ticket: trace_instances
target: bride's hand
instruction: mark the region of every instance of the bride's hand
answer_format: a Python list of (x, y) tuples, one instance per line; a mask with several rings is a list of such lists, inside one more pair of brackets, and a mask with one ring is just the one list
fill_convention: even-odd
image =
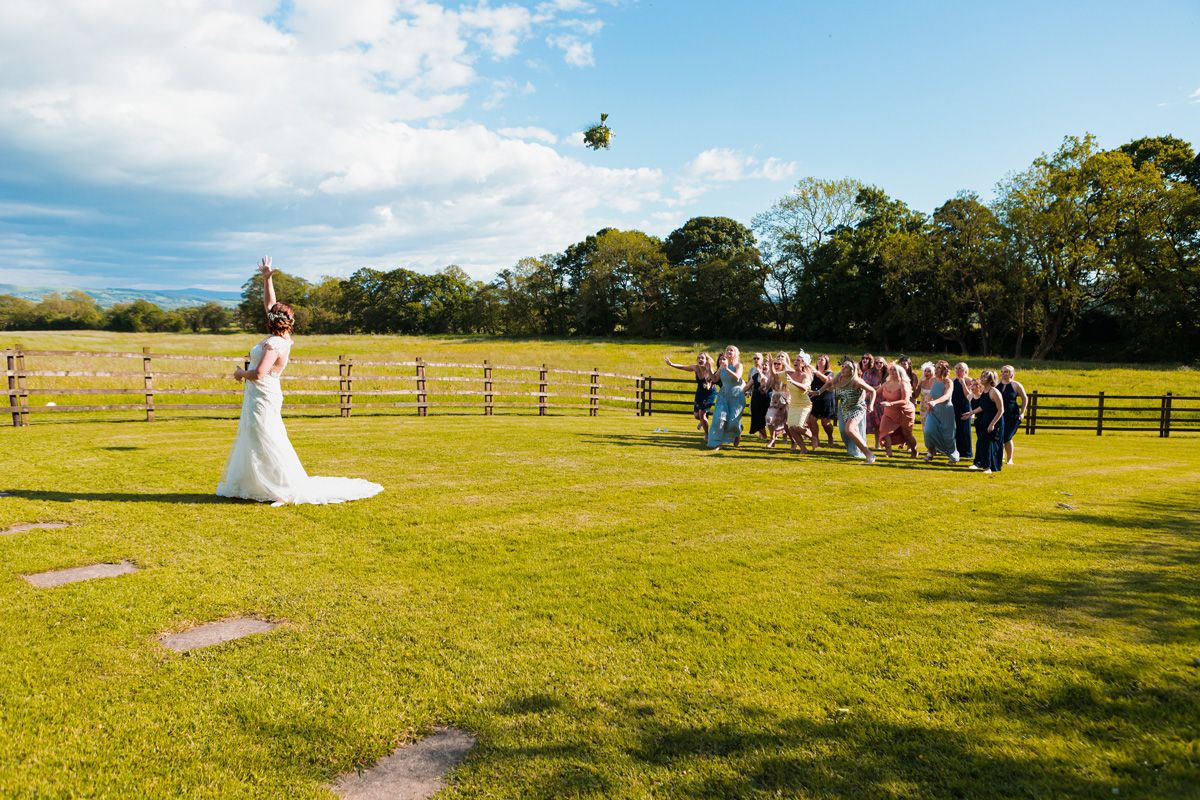
[(236, 381), (241, 382), (244, 376), (242, 367), (237, 367), (234, 372), (233, 377)]
[(261, 260), (258, 266), (264, 278), (269, 278), (278, 270), (272, 269), (272, 260), (270, 256), (264, 256)]

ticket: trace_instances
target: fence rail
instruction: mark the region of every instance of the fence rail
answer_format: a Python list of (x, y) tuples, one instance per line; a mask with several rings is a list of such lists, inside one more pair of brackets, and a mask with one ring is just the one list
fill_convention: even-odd
[[(1035, 390), (1029, 392), (1023, 426), (1026, 434), (1032, 435), (1041, 430), (1074, 430), (1095, 432), (1097, 436), (1113, 432), (1141, 432), (1157, 434), (1161, 438), (1167, 438), (1173, 433), (1200, 433), (1200, 396), (1179, 396), (1169, 392), (1162, 395), (1130, 395), (1041, 393)], [(646, 414), (665, 413), (692, 414), (695, 380), (670, 377), (646, 376), (644, 383), (644, 408)], [(678, 384), (686, 384), (688, 388), (680, 388)]]
[[(289, 396), (285, 410), (326, 410), (347, 418), (360, 411), (410, 410), (423, 417), (433, 409), (475, 409), (490, 417), (498, 408), (546, 416), (552, 413), (578, 413), (596, 417), (600, 410), (644, 414), (643, 376), (607, 372), (522, 365), (494, 364), (488, 359), (479, 364), (437, 361), (360, 359), (346, 354), (335, 358), (292, 358), (282, 379)], [(244, 358), (151, 352), (147, 347), (138, 352), (51, 350), (25, 350), (18, 346), (4, 350), (10, 413), (14, 427), (28, 426), (31, 415), (83, 412), (141, 412), (147, 422), (175, 411), (239, 411), (242, 402), (215, 402), (217, 398), (242, 395), (242, 390), (229, 379), (235, 366), (250, 366)], [(220, 368), (203, 372), (204, 363)]]
[[(578, 413), (596, 416), (603, 410), (637, 414), (692, 414), (694, 379), (509, 364), (413, 360), (386, 360), (340, 355), (335, 358), (291, 358), (284, 380), (289, 396), (286, 410), (326, 411), (350, 418), (355, 412), (410, 411), (424, 418), (431, 410), (474, 409), (489, 416), (500, 410), (538, 414)], [(220, 398), (241, 396), (242, 390), (228, 379), (235, 366), (249, 367), (244, 358), (168, 353), (58, 350), (25, 350), (18, 346), (4, 350), (9, 408), (14, 427), (28, 425), (31, 415), (83, 412), (141, 412), (147, 422), (176, 411), (239, 411), (241, 402), (215, 402)], [(1155, 433), (1164, 439), (1175, 433), (1200, 433), (1200, 396), (1041, 393), (1030, 391), (1023, 424), (1026, 435), (1051, 430)], [(219, 365), (220, 371), (203, 371), (204, 364)]]

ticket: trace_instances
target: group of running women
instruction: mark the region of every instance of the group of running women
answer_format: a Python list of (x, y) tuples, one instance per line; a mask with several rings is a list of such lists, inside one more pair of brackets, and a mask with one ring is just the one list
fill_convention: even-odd
[(848, 454), (871, 464), (877, 459), (866, 438), (873, 433), (876, 448), (891, 457), (894, 448), (906, 448), (914, 459), (920, 454), (913, 429), (919, 401), (927, 462), (942, 454), (953, 464), (970, 459), (970, 468), (989, 474), (1013, 463), (1013, 438), (1021, 424), (1028, 398), (1011, 365), (983, 371), (978, 379), (971, 377), (969, 367), (961, 362), (952, 369), (945, 360), (923, 363), (919, 378), (906, 355), (892, 361), (865, 353), (859, 361), (845, 356), (837, 373), (831, 371), (829, 355), (819, 355), (814, 363), (803, 349), (792, 359), (783, 351), (772, 356), (756, 353), (748, 376), (744, 377), (739, 348), (731, 345), (715, 360), (707, 353), (698, 354), (695, 364), (678, 364), (667, 358), (668, 366), (693, 373), (696, 383), (693, 413), (709, 449), (741, 444), (743, 415), (748, 404), (750, 412), (749, 433), (760, 436), (772, 448), (782, 436), (791, 442), (791, 450), (805, 453), (820, 446), (822, 428), (831, 448), (835, 419)]

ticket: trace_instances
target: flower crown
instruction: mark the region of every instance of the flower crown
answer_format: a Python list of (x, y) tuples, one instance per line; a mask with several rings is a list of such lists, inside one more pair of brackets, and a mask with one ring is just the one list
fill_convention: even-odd
[(269, 321), (286, 321), (290, 322), (294, 321), (292, 315), (284, 311), (267, 311), (267, 317)]

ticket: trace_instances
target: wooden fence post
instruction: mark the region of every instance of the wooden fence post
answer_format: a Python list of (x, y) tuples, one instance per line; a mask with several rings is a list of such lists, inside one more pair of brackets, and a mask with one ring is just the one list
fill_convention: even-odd
[(419, 356), (416, 360), (416, 369), (417, 409), (418, 416), (423, 417), (427, 416), (427, 400), (425, 370), (425, 364)]
[(1030, 394), (1030, 400), (1028, 412), (1026, 416), (1027, 435), (1034, 435), (1036, 432), (1036, 423), (1038, 400), (1038, 390), (1033, 390)]
[(16, 358), (14, 349), (5, 349), (8, 391), (13, 427), (21, 427), (23, 421), (20, 411), (20, 404), (17, 390), (16, 375)]
[(646, 413), (649, 417), (653, 415), (653, 376), (646, 376), (644, 387), (644, 396), (646, 400)]
[(589, 398), (589, 416), (594, 417), (598, 415), (598, 401), (599, 379), (599, 373), (598, 368), (594, 368), (590, 377)]
[(146, 421), (150, 422), (154, 421), (155, 408), (154, 407), (154, 393), (152, 365), (150, 347), (142, 347), (143, 357), (144, 393), (145, 405)]
[(1170, 434), (1173, 394), (1172, 392), (1168, 392), (1165, 399), (1165, 406), (1164, 421), (1163, 425), (1164, 429), (1163, 438), (1168, 438)]
[(543, 363), (540, 369), (539, 375), (538, 416), (545, 416), (547, 412), (547, 400), (546, 396), (547, 390), (547, 366)]
[(16, 385), (22, 426), (29, 426), (29, 396), (25, 380), (26, 376), (25, 355), (21, 345), (15, 345), (16, 365)]
[(635, 400), (636, 416), (640, 417), (645, 415), (644, 404), (644, 375), (635, 379)]
[(340, 416), (348, 419), (352, 414), (353, 395), (352, 390), (352, 376), (353, 358), (348, 356), (338, 355), (339, 379), (339, 394)]
[(485, 359), (483, 363), (484, 379), (484, 415), (488, 416), (493, 415), (493, 395), (492, 368), (488, 359)]
[(1100, 391), (1098, 399), (1098, 410), (1096, 435), (1101, 437), (1103, 429), (1104, 403), (1104, 391)]

